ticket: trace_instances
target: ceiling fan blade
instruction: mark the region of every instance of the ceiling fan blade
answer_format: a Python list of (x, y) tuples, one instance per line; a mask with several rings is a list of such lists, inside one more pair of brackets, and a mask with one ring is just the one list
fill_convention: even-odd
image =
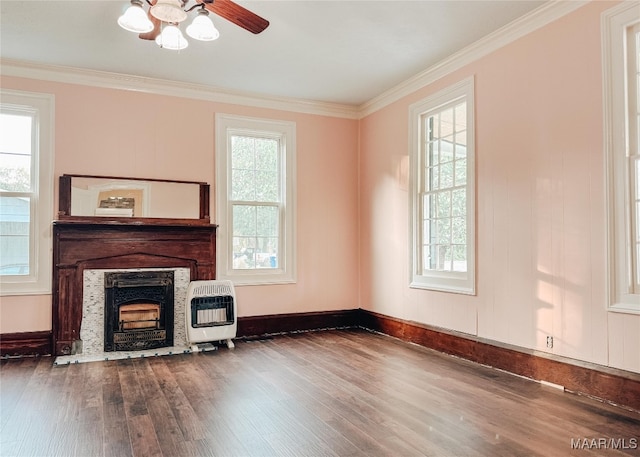
[(206, 0), (195, 0), (199, 3), (204, 3), (206, 9), (255, 34), (259, 34), (268, 27), (270, 22), (234, 2), (230, 0), (214, 0), (213, 2)]
[[(149, 32), (139, 34), (139, 39), (150, 40), (154, 40), (160, 34), (161, 28), (161, 21), (151, 14), (150, 10), (146, 12), (148, 17), (155, 27)], [(156, 2), (157, 0), (152, 0), (151, 3), (152, 7)]]

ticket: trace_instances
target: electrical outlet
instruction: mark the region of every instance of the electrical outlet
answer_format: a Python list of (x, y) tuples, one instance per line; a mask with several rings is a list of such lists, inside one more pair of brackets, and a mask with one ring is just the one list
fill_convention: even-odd
[(553, 336), (547, 336), (546, 340), (546, 344), (547, 348), (553, 348)]

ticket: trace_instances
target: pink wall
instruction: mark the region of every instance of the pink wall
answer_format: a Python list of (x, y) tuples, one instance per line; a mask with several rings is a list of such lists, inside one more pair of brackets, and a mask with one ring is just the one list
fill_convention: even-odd
[[(357, 121), (239, 106), (135, 92), (6, 77), (2, 77), (3, 88), (55, 94), (55, 176), (65, 173), (109, 175), (214, 182), (214, 117), (216, 112), (293, 121), (297, 124), (297, 241), (298, 283), (290, 285), (238, 287), (238, 316), (348, 309), (358, 308), (357, 227)], [(46, 296), (2, 297), (0, 309), (0, 333), (46, 330), (51, 329), (51, 296)]]
[[(605, 201), (600, 24), (600, 13), (615, 3), (594, 2), (555, 22), (516, 41), (397, 102), (361, 120), (360, 206), (361, 240), (361, 307), (388, 315), (451, 329), (506, 343), (640, 372), (640, 316), (607, 312), (605, 290)], [(477, 180), (477, 297), (409, 289), (407, 156), (408, 105), (471, 75), (475, 77)], [(546, 335), (554, 336), (554, 349), (546, 349)]]

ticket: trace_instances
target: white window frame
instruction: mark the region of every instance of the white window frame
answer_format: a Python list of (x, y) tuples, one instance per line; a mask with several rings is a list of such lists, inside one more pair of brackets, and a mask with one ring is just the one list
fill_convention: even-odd
[(634, 246), (632, 235), (635, 229), (633, 202), (632, 158), (630, 152), (634, 141), (632, 137), (638, 131), (630, 122), (630, 111), (637, 108), (632, 100), (638, 100), (633, 90), (629, 91), (630, 77), (627, 54), (634, 44), (627, 42), (627, 32), (629, 27), (640, 22), (640, 11), (636, 2), (624, 2), (619, 5), (604, 12), (601, 17), (602, 33), (604, 120), (604, 137), (607, 220), (606, 228), (607, 244), (607, 306), (609, 311), (640, 314), (640, 291), (634, 289), (634, 271), (640, 267), (640, 261), (632, 253)]
[[(219, 226), (217, 233), (218, 244), (217, 253), (217, 278), (232, 280), (235, 285), (250, 285), (296, 283), (296, 258), (295, 254), (296, 238), (296, 163), (296, 122), (254, 118), (218, 113), (215, 118), (216, 144), (216, 222)], [(279, 258), (278, 267), (274, 269), (233, 269), (233, 257), (232, 206), (229, 199), (231, 187), (230, 139), (232, 134), (265, 135), (278, 138), (281, 146), (281, 174), (282, 198), (280, 215), (279, 248)]]
[(14, 112), (22, 112), (33, 116), (35, 120), (31, 164), (32, 180), (34, 187), (30, 196), (30, 204), (29, 263), (30, 267), (28, 275), (0, 275), (0, 296), (51, 294), (52, 260), (52, 230), (51, 225), (53, 217), (54, 111), (54, 95), (0, 89), (0, 107)]
[[(474, 77), (469, 77), (410, 106), (409, 111), (410, 177), (410, 235), (410, 287), (472, 295), (476, 294), (475, 228), (476, 224), (475, 211), (475, 140), (474, 117)], [(438, 112), (440, 108), (455, 101), (466, 101), (467, 123), (467, 174), (466, 193), (467, 199), (466, 212), (467, 234), (467, 272), (462, 272), (430, 270), (426, 272), (422, 270), (423, 242), (423, 226), (421, 190), (423, 175), (423, 139), (424, 135), (423, 118)]]

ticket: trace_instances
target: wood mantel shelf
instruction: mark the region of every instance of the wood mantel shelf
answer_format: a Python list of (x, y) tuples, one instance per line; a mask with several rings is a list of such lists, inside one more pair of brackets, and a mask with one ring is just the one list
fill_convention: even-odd
[(76, 352), (80, 338), (80, 328), (82, 320), (83, 292), (83, 272), (87, 269), (177, 268), (189, 268), (191, 280), (202, 280), (215, 279), (215, 250), (216, 226), (197, 220), (165, 219), (130, 219), (79, 218), (60, 219), (53, 223), (53, 312), (52, 316), (53, 338), (53, 350), (55, 355), (68, 355)]

